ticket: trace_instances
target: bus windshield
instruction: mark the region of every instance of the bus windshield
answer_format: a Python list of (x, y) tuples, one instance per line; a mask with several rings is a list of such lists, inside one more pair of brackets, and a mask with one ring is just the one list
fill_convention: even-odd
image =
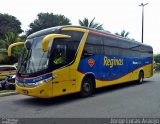
[(42, 40), (45, 36), (36, 37), (29, 39), (27, 39), (27, 42), (29, 42), (29, 46), (27, 45), (23, 50), (21, 53), (21, 58), (20, 56), (18, 67), (19, 65), (18, 72), (19, 74), (25, 76), (36, 75), (40, 73), (43, 73), (50, 70), (54, 70), (67, 65), (73, 62), (74, 61), (79, 44), (82, 38), (84, 33), (76, 31), (61, 31), (60, 34), (70, 35), (72, 37), (70, 38), (55, 38), (53, 42), (49, 42), (48, 49), (47, 53), (42, 50)]
[(21, 54), (21, 56), (19, 60), (19, 66), (18, 71), (20, 74), (29, 75), (43, 70), (47, 69), (48, 65), (48, 62), (50, 50), (51, 42), (49, 45), (49, 51), (47, 52), (43, 52), (41, 42), (44, 36), (40, 36), (42, 37), (38, 37), (31, 39), (30, 39), (26, 42), (30, 42), (31, 46), (31, 48), (30, 49), (26, 49), (24, 48)]
[(42, 50), (42, 41), (45, 36), (36, 37), (29, 39), (27, 39), (27, 43), (29, 43), (29, 45), (26, 45), (26, 46), (21, 53), (21, 56), (19, 60), (18, 67), (19, 65), (18, 72), (20, 75), (29, 76), (38, 75), (47, 71), (51, 70), (51, 71), (67, 65), (73, 62), (76, 56), (79, 44), (82, 38), (84, 33), (75, 31), (62, 31), (59, 33), (63, 34), (72, 36), (70, 37), (72, 38), (57, 38), (52, 41), (54, 42), (49, 42), (48, 49), (47, 53)]

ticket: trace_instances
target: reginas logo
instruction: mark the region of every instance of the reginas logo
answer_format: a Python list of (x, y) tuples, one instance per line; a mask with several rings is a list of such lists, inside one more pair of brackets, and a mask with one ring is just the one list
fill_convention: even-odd
[(114, 66), (119, 66), (123, 65), (123, 59), (116, 59), (115, 57), (112, 59), (110, 59), (106, 57), (104, 57), (104, 65), (109, 67), (112, 68)]

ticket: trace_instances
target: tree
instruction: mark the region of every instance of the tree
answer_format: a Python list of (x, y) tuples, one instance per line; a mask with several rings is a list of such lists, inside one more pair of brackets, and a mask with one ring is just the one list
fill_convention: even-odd
[(0, 42), (0, 47), (6, 49), (7, 50), (10, 44), (11, 44), (17, 41), (17, 39), (18, 35), (13, 33), (14, 32), (7, 32), (5, 35), (5, 39), (1, 39)]
[(154, 60), (156, 63), (160, 63), (160, 54), (156, 54), (158, 55), (154, 55)]
[(23, 30), (21, 28), (21, 23), (16, 17), (6, 14), (1, 14), (0, 12), (0, 39), (6, 38), (5, 37), (6, 32), (13, 32), (15, 34), (19, 34), (23, 32)]
[[(17, 42), (21, 42), (25, 41), (25, 37), (22, 37), (22, 38), (18, 36), (19, 35), (12, 33), (14, 32), (7, 32), (5, 35), (5, 39), (1, 40), (3, 39), (0, 40), (0, 64), (5, 63), (9, 63), (9, 61), (7, 51), (10, 44)], [(17, 61), (20, 54), (20, 48), (18, 47), (16, 47), (14, 48), (12, 53), (13, 53), (11, 58), (12, 62), (16, 62)]]
[(79, 20), (79, 22), (80, 26), (84, 26), (90, 28), (94, 28), (99, 30), (103, 30), (103, 29), (102, 25), (104, 24), (100, 24), (96, 22), (93, 21), (95, 21), (95, 17), (89, 22), (88, 18), (84, 18), (82, 22), (82, 20)]
[(128, 36), (130, 33), (125, 31), (124, 29), (121, 33), (116, 32), (115, 34), (123, 37), (128, 38)]
[(39, 13), (37, 16), (39, 17), (33, 21), (29, 26), (30, 28), (32, 28), (27, 31), (27, 35), (28, 35), (37, 31), (47, 28), (56, 26), (65, 25), (71, 25), (70, 20), (66, 17), (63, 15), (55, 15), (52, 13)]
[(155, 56), (154, 54), (154, 62), (155, 60), (154, 65), (154, 69), (157, 73), (158, 72), (160, 71), (160, 54), (156, 54)]

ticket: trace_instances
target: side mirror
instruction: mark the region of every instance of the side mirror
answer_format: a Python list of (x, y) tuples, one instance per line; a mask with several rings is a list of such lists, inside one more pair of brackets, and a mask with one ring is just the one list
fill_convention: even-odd
[(18, 42), (11, 44), (8, 48), (8, 56), (10, 57), (11, 56), (12, 48), (16, 46), (24, 45), (25, 42)]
[(45, 36), (42, 41), (42, 50), (45, 52), (49, 51), (48, 50), (48, 45), (50, 41), (55, 39), (56, 38), (69, 38), (72, 36), (60, 34), (50, 34), (46, 36)]

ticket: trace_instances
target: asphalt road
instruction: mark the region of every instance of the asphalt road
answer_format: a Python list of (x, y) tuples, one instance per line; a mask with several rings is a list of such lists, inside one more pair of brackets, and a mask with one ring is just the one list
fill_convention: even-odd
[(20, 95), (16, 95), (4, 97), (0, 97), (0, 118), (29, 118), (42, 117), (67, 118), (105, 118), (112, 117), (117, 118), (121, 117), (124, 118), (149, 117), (156, 118), (160, 117), (160, 74), (156, 74), (151, 78), (145, 80), (144, 84), (140, 85), (129, 83), (121, 85), (104, 88), (97, 90), (95, 95), (88, 98), (78, 98), (76, 94), (72, 95), (69, 95), (61, 97), (49, 99), (40, 99), (27, 96)]

